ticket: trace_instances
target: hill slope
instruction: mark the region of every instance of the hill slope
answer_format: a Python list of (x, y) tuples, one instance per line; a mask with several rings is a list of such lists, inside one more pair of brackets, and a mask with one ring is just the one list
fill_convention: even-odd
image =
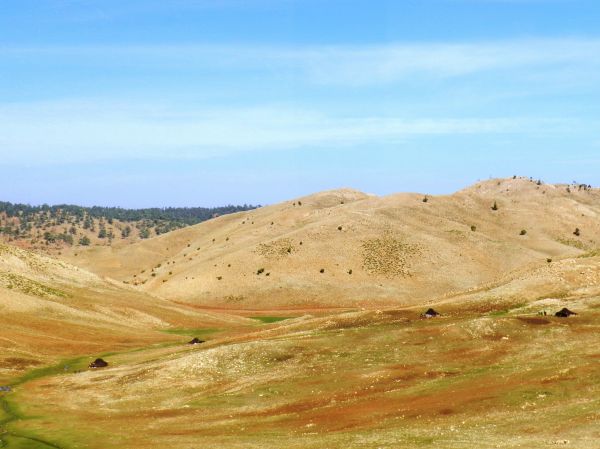
[(425, 196), (421, 194), (401, 194), (377, 197), (350, 190), (325, 192), (271, 206), (221, 217), (145, 241), (119, 248), (97, 248), (64, 254), (70, 262), (153, 294), (199, 305), (230, 308), (331, 306), (362, 307), (409, 304), (482, 287), (518, 275), (521, 271), (548, 264), (547, 260), (581, 255), (600, 248), (600, 191), (586, 187), (539, 184), (528, 179), (518, 178), (485, 181), (449, 196)]
[(10, 246), (0, 244), (0, 313), (2, 324), (0, 328), (0, 385), (3, 378), (14, 376), (34, 367), (63, 357), (79, 355), (92, 355), (98, 352), (147, 345), (154, 342), (163, 342), (174, 337), (158, 331), (175, 327), (191, 328), (233, 326), (239, 320), (234, 317), (204, 313), (105, 281), (93, 274), (64, 262)]

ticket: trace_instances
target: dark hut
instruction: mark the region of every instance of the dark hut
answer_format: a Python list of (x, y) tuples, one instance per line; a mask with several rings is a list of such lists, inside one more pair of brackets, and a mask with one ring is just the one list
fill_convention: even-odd
[(577, 313), (573, 312), (566, 308), (564, 308), (554, 314), (557, 317), (564, 317), (564, 318), (568, 317), (572, 315), (577, 315)]
[(190, 342), (189, 340), (188, 344), (192, 345), (204, 343), (206, 341), (202, 340), (201, 340), (195, 337)]
[(94, 361), (95, 362), (90, 363), (89, 368), (100, 368), (107, 367), (108, 365), (108, 363), (102, 359), (100, 358), (99, 358)]
[(422, 316), (425, 318), (432, 318), (440, 315), (439, 313), (432, 308), (429, 308)]

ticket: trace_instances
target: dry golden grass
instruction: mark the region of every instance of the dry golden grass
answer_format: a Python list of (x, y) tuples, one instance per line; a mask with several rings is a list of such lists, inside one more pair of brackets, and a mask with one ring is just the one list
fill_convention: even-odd
[[(565, 447), (595, 449), (600, 438), (600, 347), (600, 258), (597, 253), (600, 230), (600, 195), (596, 190), (567, 192), (565, 186), (538, 185), (525, 179), (487, 181), (447, 197), (405, 194), (379, 198), (348, 190), (327, 192), (254, 211), (224, 217), (120, 249), (93, 248), (84, 254), (64, 256), (71, 263), (0, 245), (0, 381), (15, 385), (11, 393), (0, 393), (0, 426), (8, 431), (0, 439), (14, 448), (270, 448), (542, 448)], [(100, 354), (110, 367), (93, 371), (85, 367)], [(552, 315), (565, 306), (579, 314), (565, 320)], [(440, 318), (424, 319), (419, 315), (430, 306), (442, 313)], [(185, 344), (194, 335), (208, 341), (200, 345)]]
[[(542, 185), (521, 178), (486, 181), (449, 196), (429, 196), (425, 204), (420, 194), (403, 194), (375, 197), (348, 190), (326, 192), (255, 210), (226, 216), (122, 248), (97, 248), (65, 256), (69, 262), (156, 295), (211, 307), (266, 308), (275, 303), (280, 306), (302, 308), (319, 306), (374, 307), (416, 304), (430, 298), (481, 286), (517, 271), (544, 264), (547, 259), (560, 260), (600, 249), (600, 191), (592, 190), (567, 192), (566, 186)], [(255, 275), (263, 267), (268, 277)], [(581, 236), (572, 235), (576, 227), (580, 228)], [(233, 303), (226, 298), (243, 298)], [(499, 210), (490, 210), (495, 201)], [(527, 235), (520, 235), (521, 229), (527, 229)]]

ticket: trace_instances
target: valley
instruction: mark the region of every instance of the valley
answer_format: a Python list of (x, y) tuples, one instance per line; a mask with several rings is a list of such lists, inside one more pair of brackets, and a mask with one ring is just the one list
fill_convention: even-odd
[[(484, 181), (452, 195), (399, 194), (381, 198), (348, 189), (331, 191), (217, 218), (142, 241), (114, 247), (66, 248), (53, 257), (11, 245), (0, 246), (0, 386), (10, 386), (10, 391), (0, 391), (0, 447), (19, 448), (263, 448), (551, 448), (556, 447), (595, 448), (600, 437), (600, 345), (600, 190), (515, 178)], [(577, 314), (563, 319), (554, 313), (566, 307)], [(98, 357), (109, 363), (105, 368), (87, 368)], [(441, 314), (429, 319), (422, 315), (430, 307)], [(205, 342), (188, 344), (195, 337)]]

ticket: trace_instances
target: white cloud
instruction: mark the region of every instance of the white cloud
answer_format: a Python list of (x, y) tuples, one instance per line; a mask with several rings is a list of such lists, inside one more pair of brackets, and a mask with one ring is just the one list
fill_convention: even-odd
[(123, 158), (202, 158), (245, 151), (294, 149), (311, 146), (335, 148), (368, 143), (374, 146), (428, 135), (494, 134), (531, 132), (541, 129), (554, 130), (573, 126), (569, 120), (537, 120), (525, 118), (451, 118), (443, 119), (370, 116), (340, 117), (312, 111), (273, 107), (225, 109), (186, 109), (173, 106), (142, 105), (134, 106), (98, 101), (43, 103), (0, 106), (0, 149), (4, 163), (84, 161)]
[(563, 38), (559, 39), (538, 39), (469, 43), (403, 43), (362, 46), (304, 46), (286, 47), (235, 45), (189, 45), (48, 47), (0, 47), (0, 54), (35, 57), (42, 55), (61, 56), (75, 62), (93, 59), (96, 64), (135, 65), (165, 67), (180, 67), (192, 70), (199, 67), (223, 70), (261, 70), (268, 72), (288, 70), (315, 83), (348, 86), (354, 87), (395, 83), (409, 79), (461, 77), (484, 72), (512, 71), (511, 76), (520, 71), (537, 74), (551, 74), (556, 71), (597, 73), (600, 68), (600, 39)]

